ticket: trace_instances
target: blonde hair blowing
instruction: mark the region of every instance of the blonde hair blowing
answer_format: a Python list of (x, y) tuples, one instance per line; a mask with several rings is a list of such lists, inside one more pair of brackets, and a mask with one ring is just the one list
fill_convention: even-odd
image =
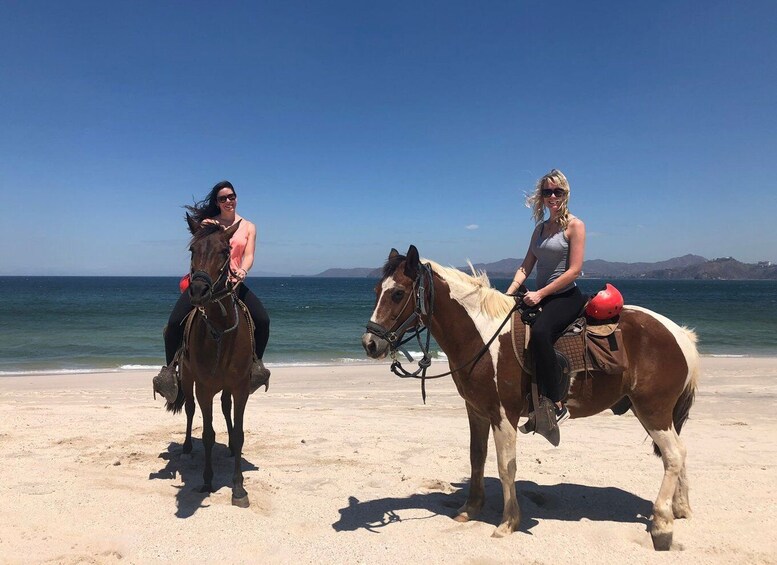
[(558, 188), (564, 189), (567, 192), (561, 201), (558, 220), (559, 225), (562, 229), (566, 229), (570, 220), (570, 215), (568, 209), (568, 205), (570, 189), (569, 182), (563, 173), (557, 169), (553, 169), (541, 178), (540, 178), (535, 187), (534, 193), (526, 197), (526, 206), (532, 210), (532, 215), (537, 225), (544, 220), (545, 214), (545, 209), (543, 197), (541, 191), (546, 185), (548, 180), (553, 181)]

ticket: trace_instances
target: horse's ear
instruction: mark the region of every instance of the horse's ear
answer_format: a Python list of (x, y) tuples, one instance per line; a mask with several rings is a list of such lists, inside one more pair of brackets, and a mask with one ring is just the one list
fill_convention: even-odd
[(406, 255), (405, 266), (405, 274), (408, 278), (415, 279), (418, 274), (420, 264), (420, 260), (418, 250), (414, 245), (410, 245)]
[(399, 252), (394, 248), (392, 248), (389, 254), (388, 259), (390, 261), (394, 259), (398, 256), (399, 256)]
[(200, 225), (190, 214), (186, 213), (185, 216), (189, 229), (192, 235), (196, 234), (196, 232), (200, 229)]
[(225, 237), (227, 241), (229, 241), (239, 227), (239, 226), (242, 221), (242, 219), (241, 219), (225, 230)]

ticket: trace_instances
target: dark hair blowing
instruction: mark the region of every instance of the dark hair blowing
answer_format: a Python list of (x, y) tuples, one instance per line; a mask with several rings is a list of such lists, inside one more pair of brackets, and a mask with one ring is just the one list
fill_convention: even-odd
[(213, 218), (219, 215), (220, 211), (217, 201), (217, 196), (219, 191), (225, 188), (229, 188), (236, 194), (234, 187), (229, 181), (224, 180), (218, 183), (214, 186), (203, 200), (196, 202), (193, 206), (187, 205), (185, 207), (194, 220), (199, 223), (208, 218)]

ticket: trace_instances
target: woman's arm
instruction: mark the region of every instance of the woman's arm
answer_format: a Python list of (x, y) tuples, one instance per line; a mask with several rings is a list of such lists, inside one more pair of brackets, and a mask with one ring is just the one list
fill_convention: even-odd
[(254, 260), (256, 244), (256, 228), (254, 224), (250, 222), (248, 232), (248, 240), (245, 248), (240, 267), (237, 272), (241, 279), (244, 279), (248, 272), (252, 267)]
[(527, 293), (526, 297), (524, 301), (531, 306), (536, 304), (546, 297), (562, 289), (570, 284), (578, 278), (582, 271), (584, 257), (586, 233), (584, 224), (579, 218), (573, 218), (568, 225), (569, 255), (569, 265), (566, 271), (554, 281), (533, 293)]
[(532, 271), (536, 263), (536, 257), (532, 251), (532, 244), (543, 224), (539, 224), (535, 229), (531, 237), (531, 240), (525, 257), (521, 265), (516, 272), (512, 282), (505, 293), (509, 294), (514, 294), (521, 286)]

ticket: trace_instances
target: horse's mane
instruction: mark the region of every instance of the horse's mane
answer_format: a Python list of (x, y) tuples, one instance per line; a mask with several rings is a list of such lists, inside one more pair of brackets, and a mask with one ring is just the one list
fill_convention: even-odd
[[(472, 271), (472, 276), (453, 267), (445, 267), (431, 260), (421, 258), (420, 262), (429, 264), (434, 273), (447, 282), (454, 298), (462, 298), (477, 293), (478, 297), (478, 302), (483, 313), (492, 318), (501, 318), (507, 315), (514, 305), (514, 299), (492, 288), (487, 275), (485, 271), (477, 271), (469, 260), (468, 263)], [(401, 255), (396, 255), (385, 262), (382, 272), (382, 279), (390, 277), (407, 257)]]
[(215, 233), (223, 230), (222, 226), (216, 224), (207, 223), (203, 225), (193, 234), (189, 244), (190, 247), (196, 243)]
[(431, 260), (422, 259), (422, 262), (428, 263), (434, 272), (448, 283), (453, 298), (462, 298), (477, 293), (478, 301), (482, 312), (492, 318), (501, 318), (507, 315), (514, 306), (514, 299), (491, 287), (489, 279), (485, 271), (478, 271), (468, 260), (472, 275), (463, 272), (453, 267), (445, 267)]

